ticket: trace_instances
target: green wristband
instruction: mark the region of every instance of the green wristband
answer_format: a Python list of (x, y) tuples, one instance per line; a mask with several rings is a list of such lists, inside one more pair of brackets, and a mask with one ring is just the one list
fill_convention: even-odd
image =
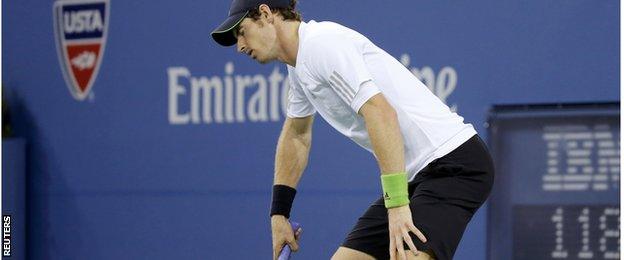
[(399, 173), (389, 174), (382, 174), (381, 177), (382, 186), (384, 194), (384, 203), (387, 208), (391, 208), (403, 206), (409, 204), (408, 192), (407, 175), (404, 171)]

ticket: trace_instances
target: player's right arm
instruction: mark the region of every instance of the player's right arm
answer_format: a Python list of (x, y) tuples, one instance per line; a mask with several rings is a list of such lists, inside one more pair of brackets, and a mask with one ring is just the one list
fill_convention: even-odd
[(287, 117), (283, 125), (280, 136), (278, 140), (277, 149), (275, 159), (275, 166), (274, 185), (282, 184), (296, 189), (296, 187), (304, 170), (307, 165), (311, 143), (312, 126), (314, 115), (301, 118), (293, 118)]
[[(280, 251), (285, 244), (289, 244), (293, 251), (299, 250), (296, 238), (300, 234), (294, 234), (288, 221), (288, 216), (281, 214), (275, 214), (274, 208), (281, 208), (284, 203), (283, 195), (289, 191), (294, 191), (308, 163), (309, 153), (311, 145), (312, 127), (314, 115), (310, 115), (302, 118), (287, 117), (285, 121), (278, 140), (275, 161), (274, 189), (271, 221), (273, 244), (273, 259), (277, 259)], [(275, 206), (276, 197), (283, 197), (279, 199), (281, 205)], [(290, 202), (291, 204), (294, 197), (293, 193)]]

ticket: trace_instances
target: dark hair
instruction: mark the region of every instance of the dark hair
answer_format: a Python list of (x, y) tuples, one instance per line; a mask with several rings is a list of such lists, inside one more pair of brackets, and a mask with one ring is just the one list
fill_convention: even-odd
[[(282, 16), (284, 20), (287, 20), (302, 21), (302, 17), (300, 13), (296, 10), (295, 9), (296, 3), (297, 5), (297, 0), (291, 0), (289, 7), (285, 8), (272, 8), (271, 6), (271, 11), (274, 13), (278, 13)], [(248, 14), (247, 13), (247, 17), (257, 21), (260, 17), (259, 6), (254, 9), (250, 10)]]

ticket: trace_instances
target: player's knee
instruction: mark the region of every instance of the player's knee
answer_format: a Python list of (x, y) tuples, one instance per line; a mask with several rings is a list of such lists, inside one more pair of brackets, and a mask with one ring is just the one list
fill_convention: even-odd
[(363, 252), (356, 250), (344, 247), (339, 247), (339, 248), (334, 254), (331, 259), (332, 260), (375, 260), (375, 258)]
[(435, 258), (433, 252), (429, 251), (419, 251), (419, 254), (415, 256), (410, 250), (406, 250), (406, 253), (405, 251), (408, 260), (435, 260)]

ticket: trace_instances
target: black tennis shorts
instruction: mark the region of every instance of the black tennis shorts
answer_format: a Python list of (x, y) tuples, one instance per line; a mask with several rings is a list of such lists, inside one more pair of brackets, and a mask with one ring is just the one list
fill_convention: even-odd
[[(420, 241), (414, 234), (410, 232), (413, 241), (419, 251), (432, 251), (437, 259), (443, 260), (452, 258), (468, 223), (476, 211), (484, 202), (491, 191), (494, 175), (494, 167), (492, 159), (484, 142), (479, 136), (475, 135), (463, 144), (448, 154), (431, 162), (409, 183), (410, 204), (414, 225), (427, 237), (427, 244)], [(383, 197), (379, 197), (360, 218), (341, 246), (364, 252), (378, 259), (389, 259), (389, 237), (387, 211), (384, 205)], [(409, 249), (406, 243), (404, 249)]]

